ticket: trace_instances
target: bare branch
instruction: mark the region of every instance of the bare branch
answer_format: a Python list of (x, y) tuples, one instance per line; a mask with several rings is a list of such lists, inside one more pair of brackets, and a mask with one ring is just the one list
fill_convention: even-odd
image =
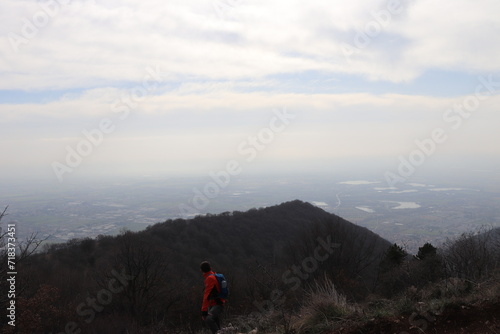
[(43, 239), (38, 239), (38, 233), (32, 233), (25, 241), (20, 243), (18, 247), (19, 247), (20, 253), (16, 263), (18, 263), (27, 258), (37, 251), (37, 250), (44, 241), (47, 240), (48, 236)]
[(8, 204), (0, 215), (0, 222), (2, 218), (7, 215), (6, 212), (8, 208)]

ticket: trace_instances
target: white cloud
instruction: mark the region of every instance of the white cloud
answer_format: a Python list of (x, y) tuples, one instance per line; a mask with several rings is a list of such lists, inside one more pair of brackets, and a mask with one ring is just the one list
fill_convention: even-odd
[(335, 73), (356, 73), (372, 80), (408, 81), (415, 78), (424, 71), (437, 68), (471, 71), (499, 71), (500, 29), (496, 15), (500, 5), (493, 0), (467, 1), (403, 1), (405, 11), (379, 24), (380, 30), (347, 62), (342, 50), (344, 44), (356, 46), (356, 36), (377, 24), (374, 14), (387, 9), (387, 3), (383, 1), (368, 4), (364, 1), (315, 1), (307, 3), (296, 1), (235, 2), (234, 7), (226, 7), (227, 17), (219, 17), (211, 2), (197, 1), (129, 1), (112, 2), (74, 1), (60, 9), (26, 44), (19, 44), (19, 52), (14, 52), (9, 42), (10, 32), (22, 36), (23, 18), (33, 22), (33, 15), (41, 10), (37, 1), (18, 2), (13, 0), (2, 2), (1, 46), (4, 51), (0, 65), (3, 80), (0, 89), (44, 89), (105, 86), (122, 81), (141, 81), (147, 66), (160, 66), (166, 79), (184, 81), (194, 78), (236, 80), (313, 70)]
[(122, 119), (111, 108), (113, 97), (121, 94), (115, 89), (93, 90), (81, 95), (68, 96), (58, 101), (42, 104), (0, 105), (3, 132), (0, 136), (0, 150), (10, 157), (9, 166), (39, 166), (48, 170), (52, 161), (64, 161), (68, 145), (74, 147), (84, 139), (83, 130), (90, 131), (98, 127), (102, 119), (109, 118), (115, 127), (93, 151), (82, 166), (100, 169), (104, 166), (119, 166), (128, 161), (128, 168), (138, 170), (142, 168), (158, 169), (162, 166), (183, 171), (187, 167), (202, 169), (218, 168), (230, 159), (242, 157), (237, 154), (238, 145), (269, 125), (274, 109), (285, 108), (296, 116), (285, 131), (276, 135), (276, 139), (259, 156), (258, 163), (273, 163), (291, 161), (310, 161), (358, 158), (396, 159), (400, 155), (407, 155), (415, 149), (415, 141), (430, 138), (434, 128), (443, 128), (450, 139), (438, 147), (439, 154), (476, 154), (498, 156), (496, 146), (490, 143), (499, 141), (498, 132), (494, 125), (500, 122), (496, 107), (500, 102), (500, 96), (493, 96), (484, 101), (456, 130), (452, 129), (453, 123), (443, 121), (443, 114), (455, 104), (463, 102), (466, 97), (446, 98), (390, 94), (382, 95), (366, 94), (332, 94), (248, 93), (237, 92), (224, 85), (214, 87), (210, 83), (205, 87), (199, 84), (145, 98), (136, 109), (131, 110), (128, 118)]
[[(389, 88), (376, 89), (381, 81), (410, 82), (428, 71), (449, 71), (474, 76), (500, 73), (500, 25), (497, 18), (500, 6), (496, 0), (444, 0), (439, 2), (402, 0), (402, 13), (387, 15), (388, 1), (263, 1), (207, 1), (113, 0), (109, 1), (73, 0), (67, 5), (53, 8), (49, 20), (26, 36), (30, 24), (43, 17), (41, 2), (7, 0), (0, 2), (0, 95), (7, 91), (44, 92), (59, 90), (65, 92), (61, 98), (48, 98), (41, 102), (0, 103), (0, 150), (10, 157), (8, 164), (13, 170), (26, 165), (50, 168), (50, 161), (64, 158), (66, 145), (75, 145), (82, 137), (82, 131), (95, 128), (103, 118), (111, 119), (116, 128), (85, 162), (85, 166), (116, 166), (130, 160), (158, 168), (167, 165), (182, 169), (188, 165), (208, 168), (231, 158), (240, 142), (266, 126), (273, 109), (284, 107), (297, 114), (296, 121), (262, 154), (261, 161), (326, 160), (347, 157), (396, 157), (414, 150), (415, 140), (426, 138), (436, 127), (445, 127), (450, 139), (440, 147), (440, 154), (480, 154), (497, 157), (495, 145), (500, 139), (494, 125), (499, 123), (498, 95), (481, 102), (480, 107), (455, 130), (443, 118), (445, 111), (465, 100), (464, 91), (425, 97), (421, 92), (397, 93)], [(148, 68), (159, 72), (158, 85), (131, 107), (126, 118), (116, 105), (132, 94), (132, 89), (142, 87), (151, 74)], [(12, 38), (20, 36), (17, 53), (12, 46)], [(217, 9), (212, 4), (230, 4)], [(354, 53), (346, 58), (346, 50)], [(468, 92), (475, 92), (473, 83)]]
[(399, 27), (402, 35), (412, 41), (410, 47), (404, 52), (409, 64), (413, 63), (419, 69), (432, 68), (437, 68), (455, 70), (498, 72), (500, 64), (497, 60), (500, 56), (500, 25), (495, 13), (500, 12), (500, 5), (499, 1), (486, 0), (473, 2), (465, 0), (438, 2), (426, 0), (416, 2), (409, 14), (408, 20)]

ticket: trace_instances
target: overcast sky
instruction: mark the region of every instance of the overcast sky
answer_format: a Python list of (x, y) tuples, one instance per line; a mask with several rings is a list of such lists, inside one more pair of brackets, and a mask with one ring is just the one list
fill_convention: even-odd
[(419, 168), (429, 161), (436, 163), (455, 158), (497, 163), (500, 153), (500, 96), (500, 2), (496, 0), (341, 1), (247, 0), (145, 0), (44, 0), (1, 0), (0, 5), (0, 144), (2, 177), (35, 176), (57, 182), (95, 173), (146, 175), (186, 173), (206, 174), (226, 169), (229, 161), (236, 161), (243, 170), (260, 169), (314, 170), (318, 165), (328, 168), (342, 162), (374, 159), (396, 174), (403, 157)]

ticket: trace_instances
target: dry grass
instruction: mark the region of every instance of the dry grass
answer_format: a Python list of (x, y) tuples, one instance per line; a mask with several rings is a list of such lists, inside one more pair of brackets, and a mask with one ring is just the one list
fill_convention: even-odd
[(294, 323), (294, 328), (296, 328), (298, 333), (316, 333), (327, 328), (331, 328), (335, 323), (339, 323), (347, 320), (347, 318), (358, 312), (358, 308), (348, 302), (345, 296), (339, 293), (336, 289), (333, 282), (329, 278), (325, 277), (319, 284), (317, 281), (308, 294), (304, 297), (305, 302), (301, 309), (299, 316)]
[[(346, 297), (337, 291), (333, 282), (326, 277), (319, 283), (315, 283), (303, 297), (303, 304), (298, 315), (294, 315), (292, 321), (292, 329), (287, 333), (308, 334), (346, 332), (353, 328), (361, 328), (365, 325), (379, 321), (394, 321), (398, 319), (404, 323), (408, 321), (412, 314), (428, 315), (429, 319), (438, 319), (442, 314), (447, 314), (452, 310), (460, 310), (478, 307), (485, 303), (494, 303), (500, 301), (500, 274), (481, 283), (475, 283), (463, 279), (451, 278), (420, 288), (410, 287), (398, 296), (391, 299), (385, 299), (373, 295), (367, 299), (363, 305), (353, 304), (347, 301)], [(258, 325), (260, 332), (280, 334), (284, 333), (276, 313), (263, 318), (255, 319), (254, 323)]]
[(421, 289), (410, 287), (403, 293), (391, 299), (381, 299), (373, 296), (362, 306), (349, 304), (345, 297), (337, 292), (332, 282), (327, 280), (315, 285), (310, 294), (306, 297), (306, 301), (301, 311), (301, 316), (295, 321), (294, 326), (299, 334), (305, 334), (336, 331), (340, 328), (356, 328), (379, 319), (397, 319), (402, 317), (406, 319), (410, 314), (427, 314), (431, 319), (451, 310), (479, 306), (485, 303), (497, 303), (500, 299), (500, 277), (496, 276), (485, 282), (477, 283), (455, 278), (444, 280)]

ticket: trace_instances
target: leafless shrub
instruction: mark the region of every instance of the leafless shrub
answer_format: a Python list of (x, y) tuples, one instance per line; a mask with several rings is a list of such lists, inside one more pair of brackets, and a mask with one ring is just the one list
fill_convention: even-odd
[(450, 277), (458, 277), (475, 282), (479, 282), (487, 279), (492, 276), (496, 268), (498, 268), (498, 238), (494, 229), (484, 227), (475, 231), (464, 233), (454, 240), (448, 240), (444, 245), (444, 250), (443, 254), (445, 263), (445, 270)]

